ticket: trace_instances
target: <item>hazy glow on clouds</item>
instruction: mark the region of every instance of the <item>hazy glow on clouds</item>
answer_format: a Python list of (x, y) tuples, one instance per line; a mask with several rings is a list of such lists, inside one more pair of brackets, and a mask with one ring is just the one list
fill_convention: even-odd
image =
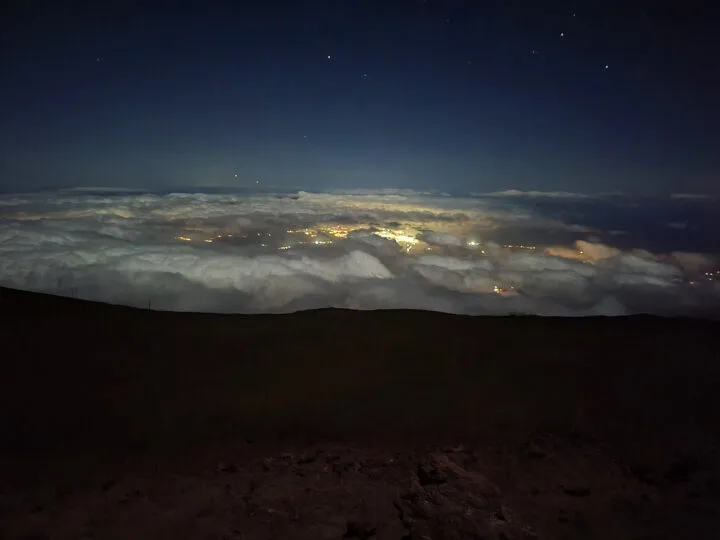
[[(71, 192), (0, 197), (0, 285), (65, 294), (73, 289), (79, 297), (160, 309), (232, 312), (280, 312), (331, 306), (361, 309), (414, 308), (472, 314), (616, 315), (637, 312), (704, 314), (720, 304), (719, 282), (694, 278), (713, 268), (715, 261), (703, 253), (654, 254), (640, 249), (623, 251), (587, 238), (597, 231), (578, 224), (564, 222), (488, 198), (454, 198), (447, 195), (387, 190), (316, 194), (301, 192), (292, 195), (174, 194), (169, 195)], [(587, 236), (566, 245), (500, 245), (488, 237), (510, 227)]]
[(537, 197), (548, 198), (571, 199), (584, 199), (591, 197), (588, 195), (574, 192), (556, 191), (549, 192), (541, 191), (523, 191), (514, 189), (504, 191), (485, 193), (473, 194), (474, 196), (487, 197)]

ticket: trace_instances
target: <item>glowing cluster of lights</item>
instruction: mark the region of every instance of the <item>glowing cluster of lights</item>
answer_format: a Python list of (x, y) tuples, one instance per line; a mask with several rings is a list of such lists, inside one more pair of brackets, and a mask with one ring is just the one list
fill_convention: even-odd
[[(228, 238), (232, 238), (234, 234), (217, 234), (210, 237), (202, 239), (203, 242), (208, 243), (212, 243), (219, 239)], [(174, 238), (186, 242), (192, 242), (193, 238), (189, 236), (183, 235), (179, 235)], [(244, 235), (242, 237), (246, 239), (247, 235)], [(201, 240), (196, 238), (197, 242)]]
[(406, 234), (405, 231), (396, 231), (385, 229), (383, 229), (375, 233), (375, 234), (383, 238), (393, 240), (401, 244), (409, 244), (411, 245), (417, 243), (418, 240), (413, 236)]
[(333, 224), (334, 225), (321, 225), (316, 229), (308, 228), (292, 230), (287, 230), (287, 234), (303, 234), (312, 238), (316, 237), (319, 234), (323, 234), (337, 238), (347, 238), (348, 234), (357, 227)]
[[(318, 238), (318, 231), (314, 229), (299, 229), (297, 230), (287, 230), (286, 232), (289, 234), (302, 234), (309, 238), (312, 244), (317, 245), (321, 245), (332, 244), (332, 241), (320, 238)], [(322, 228), (320, 232), (329, 234), (330, 231), (322, 230)], [(290, 245), (286, 247), (282, 247), (281, 249), (289, 249)], [(348, 234), (346, 232), (345, 236)]]
[(515, 293), (515, 289), (513, 286), (507, 287), (501, 287), (497, 285), (495, 285), (493, 289), (496, 294), (503, 295), (510, 295)]
[(303, 234), (310, 237), (315, 237), (317, 234), (315, 230), (311, 229), (300, 229), (294, 230), (290, 229), (286, 231), (289, 234)]
[[(718, 270), (714, 271), (704, 272), (703, 276), (705, 280), (710, 281), (720, 281), (720, 270)], [(687, 283), (692, 286), (693, 286), (698, 284), (697, 280), (692, 280)]]
[[(298, 239), (300, 244), (309, 244), (319, 246), (333, 244), (333, 239), (346, 239), (352, 231), (359, 229), (368, 230), (368, 225), (321, 224), (317, 226), (297, 229), (288, 229), (286, 233), (292, 235), (301, 235), (306, 237), (302, 240)], [(396, 229), (383, 228), (374, 230), (374, 234), (382, 238), (396, 242), (408, 253), (420, 243), (414, 231)], [(217, 239), (232, 238), (233, 234), (223, 233), (214, 235), (201, 241), (208, 243), (214, 243)], [(534, 250), (536, 246), (517, 245), (509, 244), (502, 247)], [(478, 248), (482, 245), (478, 240), (472, 239), (465, 243), (470, 248)], [(259, 238), (266, 237), (272, 237), (272, 233), (256, 231), (250, 235)], [(187, 242), (193, 241), (193, 237), (182, 235), (175, 237), (179, 240)], [(293, 245), (276, 246), (278, 250), (286, 250), (291, 249)], [(423, 251), (431, 251), (430, 247), (424, 245)], [(500, 294), (508, 291), (499, 287)], [(485, 250), (477, 249), (480, 253), (485, 254)], [(239, 237), (248, 238), (246, 234)], [(260, 246), (267, 247), (264, 243)]]
[(320, 230), (327, 234), (336, 238), (347, 238), (348, 234), (353, 230), (352, 227), (335, 225), (334, 226), (322, 229)]
[[(475, 240), (471, 240), (467, 242), (467, 245), (471, 248), (475, 248), (479, 246), (481, 244), (477, 241)], [(481, 254), (485, 254), (485, 250), (480, 250)]]
[[(333, 224), (331, 225), (321, 225), (316, 228), (292, 229), (285, 231), (289, 234), (302, 234), (308, 237), (314, 245), (320, 245), (331, 244), (332, 240), (317, 238), (321, 235), (339, 239), (346, 239), (351, 231), (358, 229), (366, 229), (368, 226), (353, 226)], [(417, 238), (409, 232), (401, 230), (385, 229), (384, 228), (374, 232), (376, 235), (386, 239), (392, 240), (405, 247), (407, 252), (418, 242)]]

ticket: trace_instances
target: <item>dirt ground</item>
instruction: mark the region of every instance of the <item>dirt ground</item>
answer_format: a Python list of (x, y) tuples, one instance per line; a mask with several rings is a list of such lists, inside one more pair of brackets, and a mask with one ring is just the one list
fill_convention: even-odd
[(641, 539), (716, 538), (720, 511), (720, 323), (642, 317), (604, 319), (474, 318), (421, 312), (324, 310), (279, 316), (234, 316), (158, 313), (0, 289), (0, 539), (274, 538), (323, 539)]

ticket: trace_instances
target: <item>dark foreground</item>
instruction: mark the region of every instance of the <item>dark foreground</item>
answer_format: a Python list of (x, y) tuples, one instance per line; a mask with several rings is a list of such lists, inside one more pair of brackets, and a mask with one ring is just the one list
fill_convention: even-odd
[(716, 537), (720, 502), (720, 323), (640, 317), (608, 319), (472, 318), (420, 312), (358, 312), (327, 310), (280, 316), (225, 316), (150, 312), (0, 289), (0, 538), (35, 540), (47, 538), (360, 539), (631, 539)]

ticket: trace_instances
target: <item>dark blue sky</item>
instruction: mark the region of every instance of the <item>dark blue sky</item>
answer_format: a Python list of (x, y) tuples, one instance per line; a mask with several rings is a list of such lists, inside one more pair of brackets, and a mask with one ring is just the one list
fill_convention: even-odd
[(510, 189), (661, 194), (672, 192), (720, 193), (720, 42), (719, 15), (712, 3), (647, 1), (546, 2), (409, 0), (300, 2), (197, 2), (148, 8), (145, 2), (5, 2), (0, 20), (0, 188), (20, 190), (56, 186), (111, 186), (134, 187), (249, 185), (259, 178), (266, 184), (315, 188), (401, 187), (483, 192)]

